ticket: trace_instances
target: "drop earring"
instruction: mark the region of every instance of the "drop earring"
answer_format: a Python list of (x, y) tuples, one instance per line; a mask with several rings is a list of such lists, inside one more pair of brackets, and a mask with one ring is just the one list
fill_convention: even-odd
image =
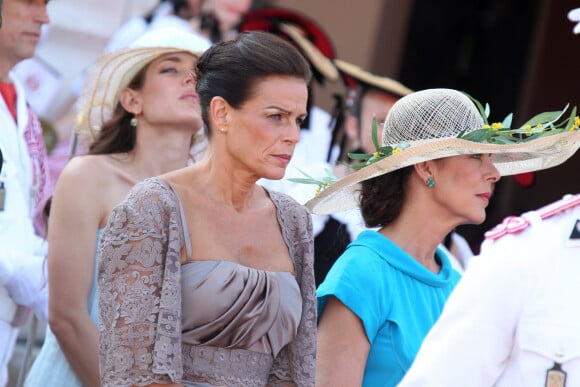
[(134, 128), (136, 128), (138, 124), (138, 121), (136, 117), (132, 117), (134, 118), (131, 118), (129, 124), (130, 122), (130, 125)]
[(428, 177), (425, 182), (426, 184), (429, 188), (433, 188), (435, 185), (435, 181), (432, 177)]

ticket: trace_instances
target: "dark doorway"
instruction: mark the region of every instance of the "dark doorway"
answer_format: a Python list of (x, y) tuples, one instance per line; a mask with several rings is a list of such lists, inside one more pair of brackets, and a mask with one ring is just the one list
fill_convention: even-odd
[(514, 110), (519, 96), (519, 90), (524, 75), (532, 41), (533, 30), (536, 20), (538, 0), (488, 0), (484, 1), (446, 0), (439, 1), (425, 0), (416, 0), (409, 26), (400, 74), (401, 82), (416, 90), (437, 87), (449, 87), (468, 92), (483, 102), (489, 102), (492, 108), (492, 116), (500, 120)]

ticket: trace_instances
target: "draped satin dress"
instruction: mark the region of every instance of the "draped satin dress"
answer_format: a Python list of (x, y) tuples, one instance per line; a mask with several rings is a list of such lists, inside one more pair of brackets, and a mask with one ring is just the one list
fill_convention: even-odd
[[(181, 202), (176, 192), (158, 178), (151, 178), (137, 185), (122, 203), (115, 208), (104, 231), (99, 251), (99, 313), (101, 322), (99, 344), (102, 385), (115, 387), (176, 382), (189, 386), (262, 386), (290, 383), (299, 386), (313, 386), (315, 374), (316, 322), (316, 301), (313, 268), (313, 240), (310, 216), (305, 208), (286, 195), (272, 191), (268, 193), (277, 210), (277, 220), (294, 265), (294, 272), (273, 272), (251, 268), (229, 261), (193, 260)], [(186, 248), (188, 258), (185, 263), (180, 262), (182, 247)]]

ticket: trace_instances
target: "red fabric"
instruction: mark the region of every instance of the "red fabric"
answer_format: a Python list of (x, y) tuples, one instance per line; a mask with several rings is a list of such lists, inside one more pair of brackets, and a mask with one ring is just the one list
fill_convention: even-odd
[(15, 122), (17, 122), (16, 109), (16, 92), (14, 84), (5, 82), (0, 82), (0, 92)]
[(534, 185), (535, 181), (535, 173), (533, 172), (528, 172), (526, 173), (518, 174), (513, 176), (516, 181), (520, 186), (525, 187), (530, 187)]
[[(257, 30), (269, 32), (285, 39), (296, 46), (296, 43), (279, 28), (279, 23), (288, 23), (300, 29), (306, 38), (325, 56), (332, 61), (335, 57), (335, 51), (332, 43), (329, 37), (315, 21), (304, 15), (292, 10), (280, 8), (261, 8), (247, 13), (238, 28), (240, 32)], [(324, 75), (318, 71), (317, 67), (313, 66), (314, 76), (318, 82), (323, 83), (324, 79)]]
[(267, 31), (279, 35), (285, 35), (277, 28), (277, 23), (284, 22), (292, 24), (299, 28), (306, 34), (306, 38), (312, 42), (320, 51), (323, 55), (332, 60), (335, 56), (333, 44), (328, 36), (316, 22), (308, 17), (292, 10), (280, 8), (262, 8), (246, 14), (239, 28), (240, 32), (252, 30), (256, 30)]

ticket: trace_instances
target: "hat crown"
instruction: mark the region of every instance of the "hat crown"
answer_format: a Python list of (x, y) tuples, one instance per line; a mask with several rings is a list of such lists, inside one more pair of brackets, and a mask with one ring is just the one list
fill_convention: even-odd
[(448, 89), (429, 89), (410, 94), (397, 101), (390, 110), (384, 124), (382, 142), (383, 146), (405, 143), (412, 144), (436, 139), (457, 137), (462, 132), (467, 133), (484, 127), (484, 121), (474, 103), (464, 94), (456, 90)]
[(182, 49), (188, 51), (203, 53), (206, 50), (211, 46), (211, 42), (200, 35), (173, 27), (169, 27), (163, 28), (160, 27), (151, 29), (132, 42), (127, 48), (131, 49), (150, 48), (169, 48)]

